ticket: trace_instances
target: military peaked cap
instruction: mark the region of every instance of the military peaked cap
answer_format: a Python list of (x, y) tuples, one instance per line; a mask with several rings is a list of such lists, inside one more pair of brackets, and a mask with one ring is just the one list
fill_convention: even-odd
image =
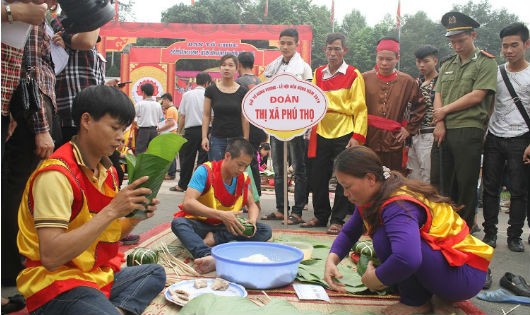
[(442, 25), (447, 28), (447, 33), (444, 35), (447, 37), (459, 34), (468, 31), (472, 31), (476, 28), (480, 27), (480, 24), (472, 18), (462, 13), (458, 12), (449, 12), (444, 14), (441, 20)]

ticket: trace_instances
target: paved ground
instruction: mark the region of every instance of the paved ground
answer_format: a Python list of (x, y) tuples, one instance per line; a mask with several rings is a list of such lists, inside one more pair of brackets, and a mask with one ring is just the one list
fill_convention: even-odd
[[(522, 253), (514, 253), (508, 250), (506, 243), (507, 239), (506, 234), (506, 229), (508, 218), (507, 214), (501, 211), (499, 222), (499, 232), (496, 251), (491, 266), (493, 277), (493, 284), (491, 290), (500, 289), (499, 281), (503, 274), (508, 271), (522, 276), (530, 282), (530, 246), (527, 242), (529, 235), (529, 228), (525, 226), (525, 232), (523, 236), (525, 243), (526, 251)], [(176, 184), (176, 180), (172, 181), (165, 181), (159, 192), (160, 205), (156, 215), (152, 218), (141, 223), (136, 228), (135, 233), (140, 234), (162, 223), (171, 221), (172, 218), (177, 209), (178, 204), (182, 202), (184, 194), (179, 192), (173, 192), (169, 191), (169, 187)], [(517, 305), (486, 302), (474, 298), (473, 302), (487, 314), (493, 315), (498, 314), (502, 315)], [(271, 213), (275, 208), (274, 192), (270, 191), (264, 191), (261, 202), (262, 208), (262, 216)], [(530, 306), (521, 306), (509, 313), (512, 315), (526, 315), (530, 314)], [(282, 229), (287, 228), (280, 221), (265, 221), (275, 228)], [(313, 216), (312, 208), (310, 203), (308, 211), (304, 211), (303, 218), (307, 220)], [(2, 288), (2, 296), (9, 296), (14, 292), (15, 288)], [(475, 234), (479, 238), (483, 238), (483, 233), (479, 232)], [(289, 226), (288, 228), (299, 229), (299, 226)], [(479, 224), (482, 223), (481, 215), (479, 215)], [(325, 228), (314, 228), (320, 230), (325, 231)], [(289, 194), (292, 205), (292, 194)]]

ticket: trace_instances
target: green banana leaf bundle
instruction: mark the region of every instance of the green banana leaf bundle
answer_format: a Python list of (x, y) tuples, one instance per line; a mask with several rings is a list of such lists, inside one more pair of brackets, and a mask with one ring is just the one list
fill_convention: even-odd
[(251, 223), (248, 222), (246, 218), (240, 217), (238, 216), (237, 218), (239, 222), (243, 225), (245, 229), (243, 232), (244, 235), (248, 236), (252, 236), (254, 233), (255, 228), (254, 227)]
[[(157, 136), (150, 142), (147, 151), (136, 156), (129, 154), (126, 155), (128, 177), (130, 183), (144, 176), (149, 176), (149, 179), (140, 186), (147, 187), (153, 192), (147, 196), (149, 202), (156, 197), (168, 170), (175, 157), (180, 150), (182, 146), (187, 140), (181, 136), (173, 133), (166, 133)], [(146, 218), (145, 209), (137, 209), (132, 212), (126, 217), (141, 218)]]
[(368, 239), (369, 240), (364, 240), (356, 242), (353, 247), (354, 252), (360, 255), (359, 260), (357, 264), (357, 271), (360, 276), (364, 275), (369, 261), (372, 261), (375, 267), (379, 266), (380, 262), (376, 256), (372, 241)]
[(142, 247), (138, 247), (128, 254), (126, 258), (127, 266), (133, 266), (145, 264), (154, 264), (158, 263), (158, 252), (154, 250), (148, 248)]
[(353, 251), (358, 254), (363, 254), (368, 256), (369, 257), (375, 257), (375, 252), (372, 241), (371, 239), (367, 239), (365, 240), (359, 241), (355, 243), (353, 247)]

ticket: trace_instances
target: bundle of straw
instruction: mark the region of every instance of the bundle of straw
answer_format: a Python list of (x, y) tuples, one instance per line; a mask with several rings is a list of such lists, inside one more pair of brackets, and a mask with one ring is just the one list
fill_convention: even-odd
[(181, 260), (175, 257), (170, 251), (166, 243), (162, 242), (158, 250), (159, 254), (159, 263), (171, 271), (166, 274), (166, 281), (171, 284), (175, 283), (183, 278), (190, 277), (196, 277), (201, 275), (190, 266)]

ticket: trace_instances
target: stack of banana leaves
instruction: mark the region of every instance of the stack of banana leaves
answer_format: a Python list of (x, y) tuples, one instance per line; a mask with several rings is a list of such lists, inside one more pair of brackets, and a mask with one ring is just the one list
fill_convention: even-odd
[[(324, 279), (325, 262), (331, 246), (332, 241), (322, 240), (313, 240), (307, 237), (303, 238), (290, 237), (287, 235), (282, 235), (280, 239), (275, 239), (275, 241), (280, 242), (301, 241), (311, 243), (314, 248), (311, 259), (305, 260), (300, 263), (296, 280), (306, 283), (316, 284), (328, 288), (328, 286)], [(358, 293), (367, 290), (366, 286), (361, 281), (361, 277), (357, 272), (354, 264), (348, 256), (338, 266), (338, 268), (343, 277), (336, 280), (344, 284), (347, 291), (351, 293)]]

